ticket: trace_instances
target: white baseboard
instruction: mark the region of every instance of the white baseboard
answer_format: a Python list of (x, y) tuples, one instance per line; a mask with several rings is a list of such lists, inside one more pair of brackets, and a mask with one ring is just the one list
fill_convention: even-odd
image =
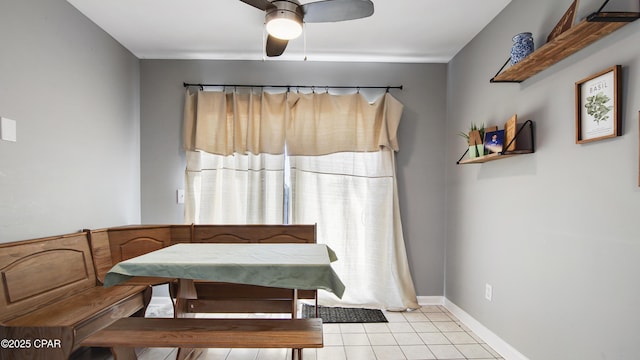
[(419, 296), (418, 301), (420, 305), (442, 305), (461, 321), (465, 325), (470, 329), (480, 338), (493, 349), (497, 352), (506, 360), (529, 360), (528, 358), (519, 352), (509, 344), (459, 307), (445, 297), (441, 296)]
[(419, 296), (417, 297), (419, 305), (425, 305), (423, 306), (430, 305), (445, 305), (445, 298), (442, 296)]

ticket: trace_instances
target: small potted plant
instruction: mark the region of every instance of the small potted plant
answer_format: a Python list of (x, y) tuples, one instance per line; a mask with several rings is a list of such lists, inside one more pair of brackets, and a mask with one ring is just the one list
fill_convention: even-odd
[(484, 155), (483, 138), (484, 140), (485, 127), (482, 123), (479, 128), (475, 123), (471, 123), (469, 132), (459, 131), (458, 135), (466, 139), (469, 147), (468, 153), (470, 158), (474, 158), (479, 157)]

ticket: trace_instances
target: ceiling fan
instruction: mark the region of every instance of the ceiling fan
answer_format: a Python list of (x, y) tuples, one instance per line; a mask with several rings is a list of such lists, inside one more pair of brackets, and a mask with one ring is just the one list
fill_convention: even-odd
[(265, 22), (268, 35), (266, 43), (266, 55), (270, 57), (280, 56), (286, 48), (289, 40), (296, 38), (302, 33), (302, 23), (334, 22), (357, 19), (371, 16), (374, 11), (374, 6), (371, 0), (325, 0), (302, 4), (295, 0), (239, 0), (261, 10), (265, 11)]

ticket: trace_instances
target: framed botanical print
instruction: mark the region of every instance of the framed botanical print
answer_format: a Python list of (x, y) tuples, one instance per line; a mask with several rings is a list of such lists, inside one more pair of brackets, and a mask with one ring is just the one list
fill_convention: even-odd
[(621, 65), (616, 65), (575, 83), (576, 101), (576, 143), (580, 144), (613, 137), (621, 136), (621, 101), (619, 97), (621, 93)]

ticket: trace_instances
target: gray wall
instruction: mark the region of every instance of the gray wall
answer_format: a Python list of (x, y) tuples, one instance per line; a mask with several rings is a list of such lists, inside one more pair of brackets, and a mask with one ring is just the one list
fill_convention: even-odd
[(17, 142), (0, 141), (0, 243), (71, 232), (84, 228), (94, 228), (140, 222), (139, 147), (139, 62), (134, 56), (63, 0), (0, 0), (0, 115), (17, 121)]
[[(489, 80), (508, 57), (512, 36), (523, 31), (532, 31), (539, 46), (572, 1), (538, 1), (514, 0), (504, 11), (449, 63), (446, 166), (447, 186), (446, 297), (478, 320), (530, 359), (551, 360), (582, 359), (636, 359), (640, 353), (640, 312), (637, 307), (640, 302), (640, 240), (637, 227), (640, 210), (640, 189), (638, 185), (638, 112), (640, 105), (640, 21), (632, 23), (521, 84), (490, 84)], [(623, 136), (582, 145), (575, 144), (574, 82), (616, 64), (623, 66)], [(532, 119), (536, 123), (537, 153), (476, 165), (454, 165), (466, 146), (456, 133), (475, 122), (501, 126), (515, 112), (520, 119)], [(493, 285), (493, 301), (484, 300), (485, 283)]]
[[(416, 290), (419, 295), (443, 295), (444, 267), (444, 138), (440, 135), (445, 131), (446, 64), (408, 64), (328, 63), (267, 61), (179, 61), (141, 60), (141, 99), (142, 219), (144, 223), (179, 223), (183, 221), (183, 205), (176, 205), (175, 190), (183, 187), (185, 163), (180, 141), (184, 90), (182, 82), (226, 84), (373, 85), (404, 85), (404, 91), (390, 90), (405, 106), (399, 132), (400, 150), (397, 156), (397, 167), (404, 234)], [(364, 94), (372, 98), (383, 94), (379, 91)]]

